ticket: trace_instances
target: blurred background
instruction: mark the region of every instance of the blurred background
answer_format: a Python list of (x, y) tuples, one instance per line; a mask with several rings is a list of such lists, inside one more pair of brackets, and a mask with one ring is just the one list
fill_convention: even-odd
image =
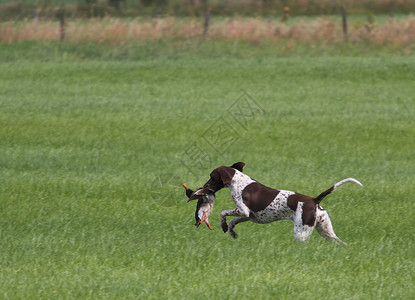
[(56, 0), (18, 1), (0, 0), (0, 41), (6, 44), (25, 41), (66, 41), (70, 44), (105, 44), (121, 46), (134, 44), (138, 41), (198, 41), (202, 40), (227, 41), (243, 41), (257, 46), (265, 43), (283, 46), (278, 48), (288, 53), (300, 48), (327, 47), (347, 44), (358, 45), (361, 49), (373, 51), (380, 49), (406, 54), (413, 53), (415, 37), (415, 19), (412, 14), (415, 9), (415, 2), (407, 0), (347, 0), (343, 1), (331, 0), (304, 0), (222, 1), (204, 0), (144, 0), (140, 1), (126, 0)]
[(202, 16), (208, 8), (211, 14), (219, 16), (224, 16), (281, 17), (289, 10), (289, 14), (293, 16), (309, 16), (330, 15), (339, 13), (341, 6), (345, 6), (351, 14), (407, 14), (414, 11), (415, 7), (414, 1), (404, 0), (346, 0), (342, 1), (336, 0), (244, 0), (240, 1), (232, 0), (221, 1), (217, 0), (92, 0), (24, 0), (18, 1), (0, 0), (0, 16), (2, 20), (32, 17), (36, 15), (43, 17), (51, 17), (56, 16), (58, 8), (64, 8), (68, 17), (102, 17), (106, 16), (129, 17), (145, 16), (149, 17), (162, 16), (192, 17)]

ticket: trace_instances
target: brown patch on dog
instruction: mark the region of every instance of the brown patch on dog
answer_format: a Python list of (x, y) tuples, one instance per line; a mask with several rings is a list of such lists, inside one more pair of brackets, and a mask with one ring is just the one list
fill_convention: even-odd
[(303, 207), (302, 220), (304, 225), (313, 226), (314, 226), (315, 221), (316, 217), (316, 210), (317, 206), (315, 202), (313, 197), (301, 194), (295, 193), (297, 194), (290, 195), (287, 200), (287, 204), (294, 212), (297, 208), (298, 204), (298, 202), (303, 202)]
[(271, 203), (279, 193), (279, 191), (266, 186), (258, 182), (253, 182), (245, 187), (242, 193), (242, 198), (245, 205), (252, 211), (257, 212), (263, 210), (271, 204)]
[(238, 162), (234, 164), (230, 167), (238, 170), (241, 172), (243, 172), (243, 168), (245, 165), (245, 163), (243, 162)]
[(334, 186), (331, 187), (313, 199), (316, 204), (319, 204), (323, 199), (325, 197), (332, 192), (333, 192), (334, 188)]
[(226, 185), (230, 183), (235, 173), (236, 172), (234, 168), (223, 166), (221, 166), (212, 171), (210, 175), (210, 179), (208, 180), (204, 186), (213, 189), (214, 191), (215, 192), (221, 189)]

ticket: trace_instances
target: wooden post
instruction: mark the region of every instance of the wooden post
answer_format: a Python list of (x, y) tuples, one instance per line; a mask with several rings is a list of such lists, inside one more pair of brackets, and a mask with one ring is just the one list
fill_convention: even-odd
[(204, 29), (203, 36), (206, 37), (208, 31), (210, 15), (210, 11), (208, 7), (206, 7), (204, 18)]
[(348, 31), (347, 14), (347, 12), (345, 6), (341, 6), (342, 22), (343, 31), (345, 39), (347, 39)]
[(61, 9), (60, 9), (58, 17), (59, 17), (60, 23), (60, 41), (63, 42), (65, 38), (65, 9), (63, 8)]

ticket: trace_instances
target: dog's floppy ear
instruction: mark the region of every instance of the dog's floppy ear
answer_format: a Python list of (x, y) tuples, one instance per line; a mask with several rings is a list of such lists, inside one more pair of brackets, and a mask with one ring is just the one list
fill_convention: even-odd
[(245, 165), (245, 163), (243, 162), (239, 162), (235, 163), (230, 167), (236, 169), (241, 172), (243, 172), (243, 168)]
[(219, 167), (217, 170), (219, 173), (221, 179), (224, 185), (226, 185), (230, 183), (235, 173), (235, 171), (231, 168), (233, 167), (229, 167), (221, 166), (223, 167)]

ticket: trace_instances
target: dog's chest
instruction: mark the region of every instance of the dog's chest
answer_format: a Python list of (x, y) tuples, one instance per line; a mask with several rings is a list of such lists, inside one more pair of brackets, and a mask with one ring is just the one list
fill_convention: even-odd
[(290, 195), (294, 194), (294, 192), (285, 190), (280, 190), (280, 191), (274, 200), (264, 209), (260, 211), (256, 212), (250, 212), (250, 217), (251, 221), (258, 223), (267, 223), (280, 220), (292, 220), (294, 211), (290, 209), (287, 204), (287, 200)]
[(242, 196), (242, 192), (246, 186), (250, 184), (255, 181), (248, 176), (236, 170), (236, 171), (232, 179), (232, 181), (229, 187), (231, 195), (235, 204), (241, 211), (241, 212), (247, 216), (249, 216), (249, 209), (243, 202)]

